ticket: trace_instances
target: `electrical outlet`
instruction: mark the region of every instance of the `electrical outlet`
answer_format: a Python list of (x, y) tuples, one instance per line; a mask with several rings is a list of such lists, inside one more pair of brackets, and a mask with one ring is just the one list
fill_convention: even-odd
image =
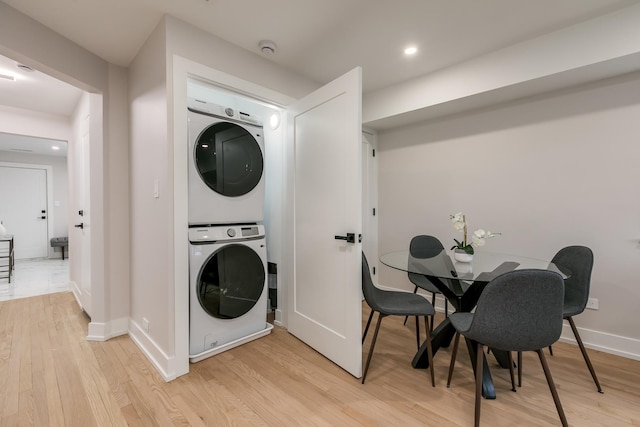
[(145, 332), (149, 332), (149, 323), (148, 319), (144, 318), (142, 320), (142, 325), (143, 329)]
[(598, 299), (594, 298), (589, 298), (586, 307), (587, 309), (598, 310), (599, 308), (599, 303)]

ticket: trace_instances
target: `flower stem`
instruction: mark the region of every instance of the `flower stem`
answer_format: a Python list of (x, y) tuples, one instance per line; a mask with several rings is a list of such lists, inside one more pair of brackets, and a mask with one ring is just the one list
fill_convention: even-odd
[(467, 227), (466, 218), (464, 214), (463, 216), (463, 222), (464, 226), (463, 233), (463, 243), (466, 248), (467, 245)]

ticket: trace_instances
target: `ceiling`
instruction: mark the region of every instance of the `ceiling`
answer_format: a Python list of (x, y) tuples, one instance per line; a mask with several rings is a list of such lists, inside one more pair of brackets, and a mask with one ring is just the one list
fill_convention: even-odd
[(0, 132), (0, 151), (6, 151), (24, 154), (33, 154), (62, 157), (66, 157), (67, 153), (67, 145), (66, 141), (62, 141), (51, 139), (41, 138)]
[[(277, 43), (276, 53), (265, 58), (319, 83), (325, 83), (358, 65), (363, 66), (363, 89), (365, 93), (429, 73), (481, 55), (637, 3), (639, 0), (329, 0), (1, 0), (6, 3), (109, 62), (127, 67), (164, 14), (172, 15), (240, 47), (260, 55), (259, 40), (268, 39)], [(0, 80), (0, 104), (64, 115), (70, 115), (82, 92), (36, 71), (24, 74), (14, 82)], [(17, 73), (14, 61), (0, 57), (0, 74)], [(403, 48), (411, 44), (419, 50), (413, 57), (405, 57)]]

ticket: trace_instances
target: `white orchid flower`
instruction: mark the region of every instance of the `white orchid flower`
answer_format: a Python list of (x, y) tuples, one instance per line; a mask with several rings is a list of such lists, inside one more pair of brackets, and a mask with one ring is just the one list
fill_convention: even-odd
[(487, 230), (479, 229), (474, 232), (472, 236), (472, 244), (467, 244), (467, 227), (466, 218), (462, 211), (450, 216), (450, 217), (455, 229), (464, 233), (464, 237), (461, 242), (455, 239), (456, 244), (453, 248), (463, 249), (467, 248), (473, 253), (472, 245), (478, 246), (484, 246), (487, 239), (502, 234), (500, 233), (493, 233)]
[(477, 238), (482, 239), (489, 237), (487, 232), (486, 231), (482, 229), (479, 229), (475, 231), (474, 234)]
[(478, 235), (474, 235), (473, 240), (473, 244), (477, 246), (484, 246), (485, 242), (485, 239), (477, 236)]

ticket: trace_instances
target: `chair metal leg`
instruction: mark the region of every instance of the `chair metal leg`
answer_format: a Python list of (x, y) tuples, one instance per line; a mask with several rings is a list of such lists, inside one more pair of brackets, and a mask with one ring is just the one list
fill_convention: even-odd
[[(430, 330), (430, 332), (433, 332), (434, 325), (435, 319), (435, 310), (434, 313), (431, 317)], [(432, 306), (435, 307), (435, 302), (436, 294), (434, 293), (432, 293)]]
[(420, 335), (419, 320), (419, 316), (415, 316), (416, 328), (416, 334), (417, 346), (417, 350), (421, 349), (420, 348)]
[(475, 427), (479, 427), (480, 423), (480, 408), (482, 397), (482, 378), (483, 374), (484, 352), (484, 346), (477, 342), (476, 349), (477, 356), (476, 365), (476, 387), (475, 404), (475, 408), (474, 423)]
[(522, 352), (520, 351), (518, 351), (517, 355), (518, 375), (518, 387), (521, 387), (522, 385)]
[(371, 345), (367, 359), (362, 379), (362, 384), (364, 384), (367, 373), (370, 363), (375, 345), (377, 338), (377, 337), (381, 323), (381, 321), (384, 316), (381, 312), (379, 315), (376, 327)]
[(551, 345), (547, 347), (549, 348), (548, 349), (551, 356), (553, 356), (553, 350)]
[[(406, 325), (408, 318), (408, 316), (405, 316), (405, 318), (403, 324), (404, 325)], [(417, 284), (414, 289), (413, 293), (416, 294), (418, 289), (418, 288)]]
[(459, 343), (460, 333), (456, 331), (452, 352), (449, 370), (447, 382), (447, 388), (450, 388), (450, 385), (456, 358), (457, 356), (457, 352)]
[(362, 339), (362, 343), (364, 343), (366, 336), (368, 332), (372, 318), (374, 314), (374, 310), (372, 309), (369, 316), (365, 329), (363, 335)]
[(445, 296), (445, 318), (448, 318), (448, 301)]
[(512, 385), (512, 391), (516, 391), (515, 385), (514, 370), (514, 365), (511, 351), (509, 351), (508, 353), (507, 351), (508, 357), (509, 367), (511, 383)]
[[(429, 322), (428, 317), (430, 316), (424, 316), (425, 330), (428, 330), (430, 334), (432, 331), (429, 326)], [(427, 336), (429, 336), (428, 334)]]
[(542, 349), (538, 349), (537, 352), (549, 386), (552, 395), (563, 427), (568, 427), (568, 423), (561, 404), (559, 397), (548, 366), (547, 362)]
[(434, 369), (433, 356), (431, 340), (431, 334), (428, 328), (426, 328), (427, 355), (429, 364), (432, 386), (435, 387), (435, 378)]
[(597, 378), (596, 374), (586, 350), (573, 320), (571, 316), (566, 318), (568, 320), (571, 327), (574, 335), (582, 353), (584, 359), (590, 372), (599, 393), (604, 393)]

